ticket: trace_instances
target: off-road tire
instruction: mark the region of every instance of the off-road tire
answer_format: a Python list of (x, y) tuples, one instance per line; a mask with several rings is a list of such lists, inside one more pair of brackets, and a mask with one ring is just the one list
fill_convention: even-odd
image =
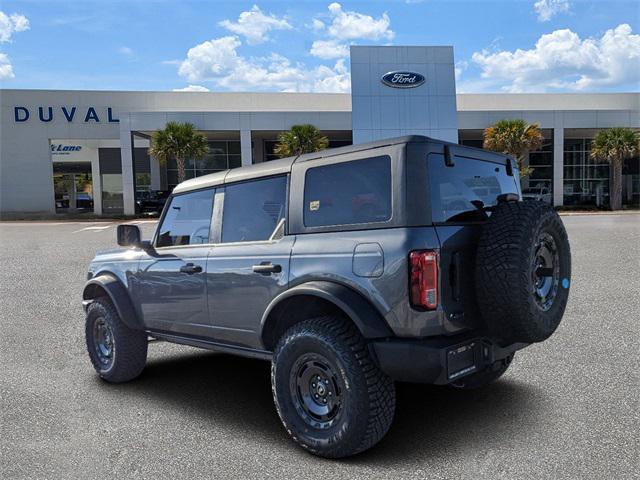
[(461, 379), (450, 384), (451, 387), (463, 390), (472, 390), (481, 388), (497, 380), (507, 371), (513, 360), (514, 354), (513, 354), (497, 362), (481, 371), (462, 378)]
[[(558, 214), (550, 205), (539, 201), (504, 202), (497, 205), (484, 226), (479, 241), (476, 259), (477, 300), (482, 317), (490, 333), (504, 345), (519, 342), (527, 343), (540, 342), (548, 338), (557, 328), (562, 318), (568, 299), (571, 270), (570, 248), (566, 231)], [(548, 276), (550, 292), (541, 297), (536, 282), (547, 281)], [(543, 248), (546, 256), (550, 257), (549, 268), (540, 268)], [(535, 272), (546, 271), (554, 274), (544, 273), (541, 277)]]
[[(139, 376), (145, 367), (147, 355), (148, 341), (146, 332), (131, 329), (122, 321), (110, 300), (104, 296), (96, 299), (88, 306), (86, 315), (85, 332), (87, 350), (92, 364), (101, 378), (110, 383), (120, 383), (129, 381)], [(97, 349), (94, 331), (97, 322), (104, 322), (110, 331), (113, 347), (110, 361), (106, 362), (100, 356)]]
[[(286, 430), (296, 443), (315, 455), (328, 458), (339, 458), (353, 455), (368, 449), (380, 441), (387, 432), (392, 422), (395, 409), (395, 387), (393, 381), (379, 370), (370, 355), (367, 346), (359, 332), (350, 322), (338, 317), (325, 316), (298, 323), (285, 332), (275, 349), (271, 371), (272, 391), (278, 414)], [(309, 424), (309, 415), (301, 413), (301, 403), (296, 398), (297, 387), (291, 386), (301, 378), (295, 366), (307, 357), (316, 356), (327, 361), (329, 371), (336, 374), (337, 394), (341, 395), (342, 401), (335, 419), (324, 423), (322, 428)]]

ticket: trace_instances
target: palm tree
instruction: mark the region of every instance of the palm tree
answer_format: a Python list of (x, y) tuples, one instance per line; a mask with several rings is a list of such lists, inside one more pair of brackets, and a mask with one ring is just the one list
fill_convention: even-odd
[(208, 153), (209, 149), (206, 137), (202, 134), (196, 131), (194, 125), (188, 123), (168, 122), (163, 130), (155, 131), (152, 136), (151, 141), (151, 145), (148, 151), (149, 155), (157, 158), (159, 162), (164, 164), (173, 158), (176, 160), (178, 172), (178, 183), (185, 181), (185, 163), (187, 159), (201, 159)]
[(612, 189), (610, 193), (610, 206), (612, 210), (617, 210), (621, 208), (622, 200), (622, 169), (624, 161), (635, 157), (640, 154), (640, 134), (629, 128), (621, 127), (617, 127), (599, 131), (591, 144), (591, 158), (609, 163), (612, 175)]
[(505, 119), (497, 122), (492, 126), (485, 129), (483, 136), (484, 137), (483, 148), (490, 150), (499, 152), (513, 156), (517, 162), (521, 178), (528, 175), (534, 170), (529, 167), (523, 167), (522, 163), (528, 152), (534, 151), (538, 149), (542, 146), (544, 139), (537, 123), (529, 124), (521, 119)]
[(327, 148), (329, 142), (326, 136), (322, 135), (320, 131), (314, 126), (307, 123), (302, 125), (293, 125), (290, 131), (280, 133), (278, 137), (278, 143), (275, 147), (274, 152), (281, 158), (319, 151)]

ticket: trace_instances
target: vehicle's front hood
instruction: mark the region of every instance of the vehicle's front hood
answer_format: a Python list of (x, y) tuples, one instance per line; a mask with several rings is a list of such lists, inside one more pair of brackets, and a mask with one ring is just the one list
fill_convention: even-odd
[(112, 249), (104, 250), (98, 252), (91, 263), (113, 262), (118, 261), (126, 261), (137, 260), (142, 253), (140, 250), (129, 248), (116, 248)]

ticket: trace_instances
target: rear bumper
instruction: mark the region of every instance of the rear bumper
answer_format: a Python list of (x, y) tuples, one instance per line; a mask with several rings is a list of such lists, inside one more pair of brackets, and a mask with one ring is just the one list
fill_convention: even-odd
[(514, 352), (527, 346), (527, 343), (517, 343), (502, 348), (490, 339), (482, 336), (468, 337), (462, 338), (457, 336), (452, 338), (440, 337), (420, 340), (400, 339), (389, 339), (374, 341), (370, 344), (380, 369), (395, 380), (408, 382), (436, 384), (444, 385), (484, 369), (495, 362), (505, 358)]

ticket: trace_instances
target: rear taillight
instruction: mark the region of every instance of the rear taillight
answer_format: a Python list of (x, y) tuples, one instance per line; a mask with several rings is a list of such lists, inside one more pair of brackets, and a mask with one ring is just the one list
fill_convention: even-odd
[(410, 294), (411, 304), (415, 307), (423, 308), (431, 310), (436, 309), (438, 305), (438, 272), (437, 253), (434, 251), (414, 251), (410, 253)]

